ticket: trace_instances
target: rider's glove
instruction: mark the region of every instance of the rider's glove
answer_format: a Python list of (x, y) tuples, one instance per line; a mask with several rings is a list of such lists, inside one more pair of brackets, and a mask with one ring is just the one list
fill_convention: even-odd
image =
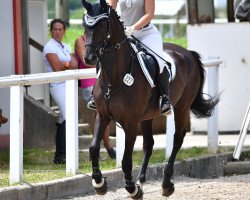
[(125, 33), (127, 37), (129, 37), (136, 31), (134, 27), (132, 26), (128, 27), (125, 28)]

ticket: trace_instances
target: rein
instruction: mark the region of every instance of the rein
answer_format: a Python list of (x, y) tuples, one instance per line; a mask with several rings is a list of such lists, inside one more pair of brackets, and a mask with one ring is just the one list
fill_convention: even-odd
[(105, 44), (100, 50), (99, 54), (100, 56), (104, 54), (105, 53), (109, 53), (116, 50), (119, 50), (121, 46), (127, 39), (126, 37), (119, 43), (117, 43), (109, 47), (107, 47), (105, 46), (109, 43), (107, 41)]
[[(97, 54), (98, 59), (97, 62), (97, 66), (99, 65), (100, 61), (104, 55), (108, 53), (112, 53), (112, 57), (114, 58), (112, 66), (116, 65), (115, 64), (116, 59), (118, 50), (120, 49), (123, 44), (127, 41), (127, 37), (126, 37), (120, 42), (113, 44), (110, 40), (112, 34), (111, 33), (111, 27), (110, 23), (111, 17), (110, 19), (111, 13), (111, 8), (109, 7), (107, 12), (94, 17), (87, 14), (84, 17), (84, 23), (89, 27), (93, 27), (99, 22), (104, 19), (106, 19), (108, 23), (108, 26), (106, 34), (103, 41), (100, 41), (96, 43), (85, 43), (86, 48), (87, 46), (94, 47)], [(101, 83), (101, 89), (103, 93), (105, 99), (110, 99), (111, 95), (112, 95), (120, 90), (124, 87), (124, 83), (119, 87), (114, 90), (112, 90), (112, 86), (110, 78), (112, 75), (112, 71), (111, 74), (107, 74), (108, 80), (107, 86), (107, 90), (105, 93), (103, 85), (103, 83)], [(132, 69), (132, 65), (130, 71), (131, 74)]]
[[(113, 63), (109, 66), (115, 66), (115, 65), (117, 54), (123, 44), (127, 41), (127, 37), (125, 35), (125, 37), (121, 42), (113, 43), (110, 41), (111, 37), (111, 17), (110, 19), (111, 14), (111, 10), (110, 6), (107, 12), (97, 16), (93, 17), (92, 17), (87, 14), (85, 15), (84, 20), (85, 25), (89, 27), (93, 27), (100, 21), (104, 19), (107, 19), (108, 25), (107, 31), (103, 41), (100, 41), (96, 43), (86, 43), (85, 47), (89, 46), (96, 49), (95, 50), (98, 58), (97, 62), (97, 66), (101, 63), (102, 57), (106, 54), (111, 53), (110, 57), (114, 58), (113, 59)], [(131, 86), (125, 81), (124, 80), (126, 76), (127, 75), (132, 77), (133, 55), (131, 55), (131, 60), (130, 65), (129, 72), (124, 76), (123, 81), (117, 88), (113, 89), (111, 83), (112, 71), (109, 73), (106, 72), (107, 80), (107, 82), (100, 79), (100, 84), (103, 95), (106, 100), (107, 109), (111, 118), (113, 118), (109, 108), (109, 104), (111, 96), (118, 92), (123, 90), (124, 89), (126, 85), (127, 85)], [(131, 48), (130, 44), (129, 47)], [(108, 85), (105, 87), (103, 86)], [(106, 87), (106, 92), (105, 90)]]
[[(122, 44), (126, 41), (127, 41), (127, 38), (125, 38), (119, 43), (117, 43), (108, 48), (103, 48), (102, 53), (102, 55), (101, 53), (97, 62), (99, 63), (101, 58), (105, 53), (109, 53), (114, 52), (114, 56), (113, 67), (115, 64), (116, 59), (117, 55), (117, 52), (120, 48)], [(125, 84), (123, 83), (117, 88), (114, 90), (112, 90), (112, 86), (109, 75), (108, 77), (107, 75), (108, 79), (108, 83), (107, 92), (104, 91), (104, 88), (102, 82), (101, 85), (101, 89), (103, 93), (104, 97), (106, 100), (110, 99), (111, 96), (115, 93), (123, 89), (124, 89)], [(129, 74), (132, 74), (132, 68), (133, 64), (132, 55), (131, 57), (131, 61), (130, 70)], [(112, 74), (111, 75), (112, 77)]]

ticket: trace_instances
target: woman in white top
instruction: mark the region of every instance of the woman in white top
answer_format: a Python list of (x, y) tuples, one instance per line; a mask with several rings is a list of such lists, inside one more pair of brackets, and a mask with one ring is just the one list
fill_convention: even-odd
[[(60, 19), (55, 19), (51, 21), (50, 26), (51, 38), (44, 47), (43, 54), (43, 59), (47, 68), (48, 73), (49, 72), (62, 71), (72, 69), (76, 69), (78, 66), (73, 54), (71, 54), (71, 48), (66, 44), (61, 41), (66, 31), (66, 27), (64, 21)], [(56, 83), (50, 83), (50, 93), (52, 97), (56, 103), (59, 107), (60, 111), (59, 123), (57, 124), (56, 143), (56, 149), (54, 161), (55, 164), (61, 164), (65, 163), (66, 154), (65, 147), (66, 149), (65, 132), (65, 118), (66, 120), (65, 113), (65, 82), (58, 82)]]
[[(167, 64), (162, 60), (163, 56), (163, 44), (161, 35), (157, 28), (150, 22), (154, 18), (155, 4), (155, 0), (119, 0), (122, 21), (123, 21), (126, 28), (125, 32), (128, 37), (132, 35), (134, 36), (161, 57), (159, 58), (156, 54), (155, 56), (159, 64), (160, 71), (159, 80), (159, 84), (161, 91), (162, 100), (160, 108), (161, 108), (161, 113), (165, 115), (169, 114), (171, 111), (171, 104), (168, 96), (169, 80), (169, 76), (167, 68), (166, 69)], [(118, 0), (107, 0), (110, 6), (116, 9)]]

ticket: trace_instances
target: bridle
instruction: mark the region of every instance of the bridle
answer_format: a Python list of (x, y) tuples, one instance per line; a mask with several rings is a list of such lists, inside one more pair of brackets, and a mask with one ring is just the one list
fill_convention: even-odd
[(99, 41), (95, 43), (94, 42), (85, 44), (86, 48), (88, 46), (94, 47), (97, 54), (99, 58), (105, 53), (109, 53), (116, 50), (119, 50), (121, 46), (127, 39), (126, 37), (120, 42), (114, 44), (108, 45), (111, 37), (111, 32), (110, 17), (111, 9), (108, 5), (108, 11), (105, 13), (93, 17), (87, 14), (84, 17), (83, 24), (88, 27), (90, 28), (95, 26), (98, 22), (104, 19), (107, 19), (108, 24), (108, 28), (103, 41)]
[[(112, 66), (116, 65), (115, 64), (117, 53), (118, 51), (121, 47), (127, 40), (127, 38), (124, 33), (124, 40), (123, 38), (121, 42), (118, 42), (114, 43), (110, 41), (112, 35), (111, 24), (111, 8), (112, 7), (108, 6), (108, 10), (107, 12), (94, 17), (92, 17), (87, 14), (84, 16), (84, 20), (83, 22), (84, 26), (86, 26), (90, 28), (93, 27), (99, 22), (104, 19), (107, 20), (108, 25), (104, 40), (103, 41), (99, 41), (95, 43), (92, 42), (85, 45), (86, 47), (89, 46), (95, 49), (98, 58), (97, 63), (97, 67), (99, 63), (101, 58), (101, 57), (108, 53), (112, 54), (113, 62)], [(109, 102), (112, 95), (124, 89), (126, 85), (125, 85), (123, 81), (117, 88), (113, 88), (111, 83), (112, 71), (107, 75), (107, 82), (105, 84), (100, 78), (100, 83), (101, 89), (103, 96), (106, 100), (107, 109), (111, 118), (113, 118), (111, 113), (109, 109)], [(131, 60), (129, 72), (126, 72), (132, 74), (133, 56), (131, 56)], [(103, 86), (106, 85), (106, 87)]]
[[(91, 41), (90, 43), (86, 43), (85, 46), (86, 47), (88, 46), (94, 48), (94, 50), (98, 58), (97, 63), (97, 67), (99, 63), (101, 58), (104, 54), (111, 53), (115, 54), (112, 57), (114, 58), (113, 61), (114, 62), (112, 66), (114, 65), (117, 52), (123, 44), (127, 41), (127, 37), (125, 35), (121, 42), (118, 42), (114, 43), (110, 41), (112, 35), (111, 24), (111, 8), (109, 5), (107, 8), (107, 12), (101, 14), (96, 16), (91, 16), (88, 14), (85, 15), (83, 19), (83, 24), (85, 27), (92, 28), (98, 24), (101, 20), (107, 20), (107, 31), (103, 40), (101, 41), (95, 42)], [(108, 80), (108, 91), (111, 91), (110, 86), (111, 88), (110, 80)], [(108, 95), (104, 95), (105, 98), (110, 98), (110, 94), (105, 93), (103, 93)], [(113, 74), (109, 74), (110, 77)]]

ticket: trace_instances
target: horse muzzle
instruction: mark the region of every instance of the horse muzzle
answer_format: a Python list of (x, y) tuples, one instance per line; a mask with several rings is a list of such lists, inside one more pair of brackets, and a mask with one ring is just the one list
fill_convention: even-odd
[(90, 53), (92, 54), (86, 55), (84, 57), (85, 63), (88, 65), (96, 65), (97, 64), (98, 56), (96, 54)]

